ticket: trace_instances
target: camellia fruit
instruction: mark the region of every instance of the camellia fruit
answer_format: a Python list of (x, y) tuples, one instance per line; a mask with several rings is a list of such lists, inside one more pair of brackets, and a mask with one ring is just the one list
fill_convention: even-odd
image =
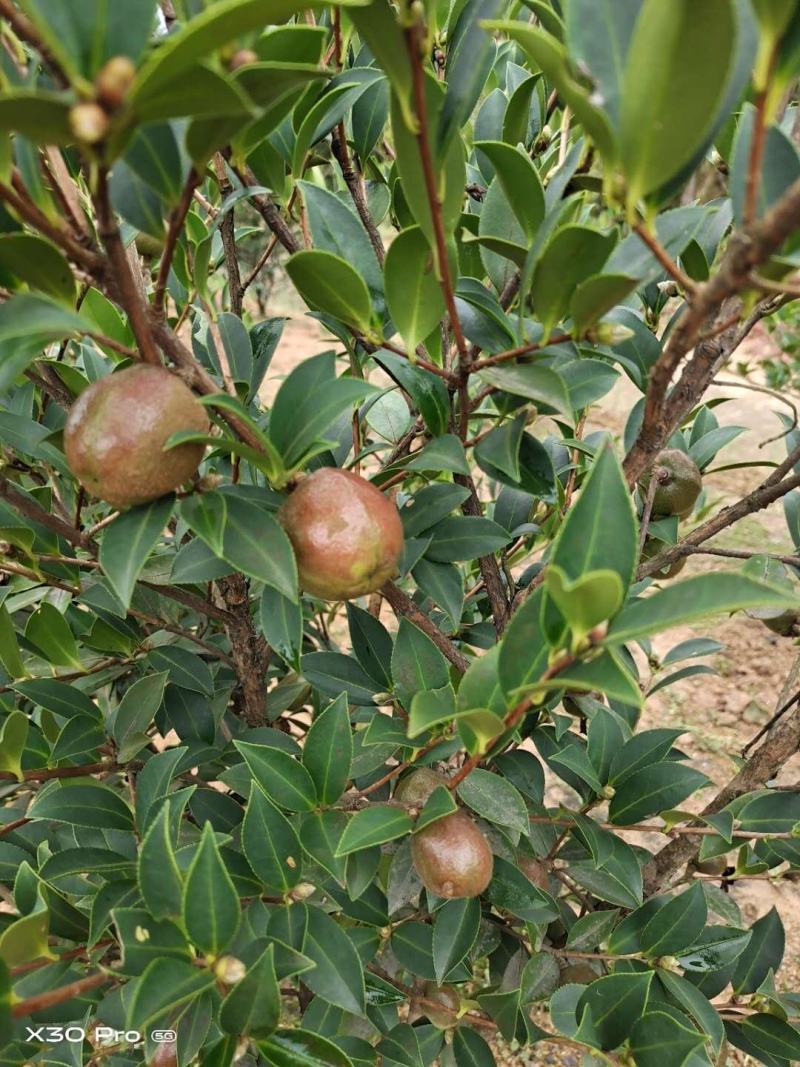
[(493, 870), (493, 856), (486, 837), (465, 812), (458, 811), (432, 823), (412, 836), (412, 857), (414, 865), (426, 889), (437, 896), (448, 899), (476, 897), (484, 891), (491, 881)]
[(118, 55), (109, 59), (100, 70), (95, 79), (95, 84), (98, 100), (108, 110), (115, 110), (123, 104), (136, 76), (136, 66), (128, 56)]
[(321, 468), (304, 478), (280, 509), (279, 517), (292, 543), (296, 556), (301, 587), (310, 594), (325, 600), (347, 600), (374, 592), (396, 573), (403, 546), (403, 528), (394, 503), (369, 482), (355, 474), (335, 468)]
[(640, 484), (641, 492), (646, 495), (649, 490), (651, 479), (655, 477), (656, 485), (653, 498), (652, 514), (654, 518), (676, 515), (681, 518), (686, 518), (691, 512), (702, 489), (702, 476), (700, 470), (690, 456), (679, 449), (667, 449), (658, 453), (652, 466)]
[(521, 853), (518, 857), (518, 866), (520, 870), (534, 886), (549, 893), (550, 891), (550, 880), (547, 868), (541, 860)]
[(430, 768), (422, 767), (402, 777), (395, 790), (393, 798), (404, 803), (420, 807), (425, 804), (437, 787), (446, 786), (447, 780), (442, 774)]
[[(652, 576), (658, 579), (664, 580), (673, 578), (683, 571), (688, 560), (688, 556), (683, 556), (675, 560), (658, 571)], [(641, 556), (642, 561), (644, 561), (652, 559), (669, 546), (665, 543), (653, 538), (647, 538), (644, 545)]]
[(177, 488), (193, 476), (203, 456), (204, 444), (186, 444), (164, 451), (165, 442), (178, 431), (208, 432), (209, 422), (205, 410), (182, 380), (162, 367), (138, 364), (96, 381), (82, 392), (71, 410), (64, 431), (64, 445), (67, 461), (74, 475), (89, 492), (118, 508), (126, 508), (154, 500)]
[(92, 145), (99, 143), (106, 137), (110, 125), (108, 116), (102, 107), (97, 103), (89, 101), (78, 104), (71, 108), (68, 119), (71, 130), (77, 140), (85, 144)]

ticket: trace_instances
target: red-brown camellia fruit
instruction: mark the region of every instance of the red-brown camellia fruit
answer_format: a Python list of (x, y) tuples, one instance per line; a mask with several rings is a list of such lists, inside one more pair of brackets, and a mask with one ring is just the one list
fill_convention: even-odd
[(185, 444), (164, 452), (164, 443), (178, 431), (208, 432), (209, 424), (205, 410), (182, 380), (162, 367), (138, 364), (99, 380), (85, 389), (71, 409), (64, 431), (64, 445), (67, 461), (74, 475), (89, 492), (118, 508), (126, 508), (154, 500), (179, 487), (194, 475), (204, 453), (203, 444)]
[(352, 473), (335, 468), (321, 468), (304, 478), (280, 509), (279, 517), (292, 543), (296, 556), (301, 587), (313, 596), (329, 600), (346, 600), (374, 592), (396, 573), (403, 546), (403, 528), (394, 503), (368, 481)]
[(449, 899), (475, 897), (481, 894), (490, 883), (493, 872), (493, 855), (486, 837), (465, 812), (459, 811), (434, 822), (412, 836), (412, 859), (418, 874), (426, 889), (437, 896)]

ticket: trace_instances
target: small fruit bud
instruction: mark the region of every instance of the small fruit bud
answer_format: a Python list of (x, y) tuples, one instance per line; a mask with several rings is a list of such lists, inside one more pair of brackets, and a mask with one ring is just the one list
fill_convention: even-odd
[(107, 109), (111, 111), (118, 109), (124, 102), (129, 90), (136, 76), (136, 66), (128, 56), (118, 55), (108, 60), (98, 73), (95, 79), (95, 87), (98, 101)]
[(216, 960), (213, 970), (216, 978), (226, 985), (233, 985), (242, 980), (247, 973), (247, 969), (244, 963), (236, 957), (229, 955), (223, 955)]
[(588, 339), (597, 344), (611, 346), (625, 342), (634, 336), (634, 331), (628, 327), (620, 323), (610, 322), (600, 322), (586, 334)]
[(107, 114), (99, 104), (91, 102), (84, 102), (73, 107), (69, 113), (69, 125), (77, 140), (88, 145), (93, 145), (102, 141), (107, 134), (109, 127), (109, 120)]
[(259, 55), (252, 49), (243, 48), (236, 51), (231, 57), (229, 61), (229, 70), (235, 71), (244, 66), (259, 62)]
[(655, 962), (656, 967), (665, 970), (672, 972), (679, 973), (681, 972), (680, 964), (677, 958), (670, 955), (669, 955), (658, 958)]
[(610, 785), (605, 785), (602, 789), (600, 794), (604, 799), (608, 800), (612, 799), (616, 795), (616, 791), (614, 787)]

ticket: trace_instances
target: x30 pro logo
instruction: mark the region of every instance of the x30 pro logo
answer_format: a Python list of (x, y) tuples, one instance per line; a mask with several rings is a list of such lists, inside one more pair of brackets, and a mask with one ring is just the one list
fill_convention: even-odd
[[(84, 1027), (76, 1026), (43, 1025), (36, 1027), (26, 1026), (26, 1041), (46, 1044), (81, 1043), (88, 1038), (96, 1045), (114, 1045), (118, 1044), (139, 1045), (143, 1039), (142, 1033), (136, 1030), (120, 1030), (110, 1027), (98, 1026), (88, 1033)], [(151, 1038), (155, 1043), (175, 1042), (176, 1032), (170, 1029), (164, 1030), (152, 1031)]]

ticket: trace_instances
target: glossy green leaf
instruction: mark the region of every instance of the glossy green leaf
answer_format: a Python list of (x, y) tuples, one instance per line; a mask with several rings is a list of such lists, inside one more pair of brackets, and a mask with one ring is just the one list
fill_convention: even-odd
[(372, 304), (366, 283), (357, 270), (345, 260), (335, 254), (320, 250), (304, 250), (295, 253), (287, 262), (286, 269), (292, 282), (307, 304), (313, 309), (330, 315), (364, 334), (371, 333)]
[(350, 377), (336, 377), (336, 363), (334, 352), (324, 352), (300, 362), (283, 381), (275, 399), (270, 418), (270, 438), (287, 468), (294, 468), (324, 436), (338, 417), (377, 390), (366, 381)]
[(663, 185), (690, 159), (709, 131), (726, 87), (733, 62), (736, 37), (736, 19), (732, 0), (711, 0), (699, 9), (689, 0), (680, 0), (667, 8), (656, 0), (645, 0), (631, 40), (623, 83), (620, 136), (621, 156), (629, 188), (630, 204)]
[(280, 1030), (267, 1040), (258, 1042), (258, 1046), (267, 1063), (275, 1067), (354, 1067), (353, 1061), (330, 1040), (315, 1033), (293, 1027), (292, 1029)]
[(170, 831), (170, 807), (168, 802), (163, 804), (143, 839), (138, 862), (138, 881), (143, 901), (155, 919), (181, 916), (183, 882), (175, 857)]
[(19, 781), (23, 780), (21, 760), (27, 743), (29, 728), (29, 721), (27, 716), (20, 711), (13, 711), (0, 723), (0, 769), (13, 774)]
[(25, 629), (25, 636), (40, 652), (51, 663), (70, 667), (79, 671), (83, 668), (76, 639), (64, 615), (51, 603), (43, 602), (37, 610), (29, 616)]
[(352, 760), (353, 744), (347, 700), (343, 692), (315, 718), (307, 734), (303, 750), (303, 764), (313, 780), (320, 805), (334, 804), (342, 795), (349, 779)]
[(121, 759), (129, 759), (148, 743), (147, 731), (162, 703), (168, 673), (162, 672), (157, 674), (149, 674), (137, 680), (125, 693), (114, 713), (111, 728), (112, 736), (119, 747)]
[(634, 823), (647, 816), (676, 807), (691, 794), (708, 783), (708, 778), (700, 772), (675, 762), (662, 762), (633, 773), (617, 790), (609, 806), (609, 820), (619, 826)]
[(528, 239), (532, 239), (536, 234), (544, 218), (545, 212), (544, 192), (539, 174), (528, 156), (517, 146), (513, 146), (500, 141), (478, 141), (474, 147), (488, 157), (495, 169), (495, 173), (516, 218)]
[(624, 973), (605, 976), (590, 984), (582, 994), (577, 1006), (577, 1015), (585, 1022), (585, 1013), (588, 1014), (593, 1033), (600, 1039), (602, 1049), (616, 1048), (629, 1034), (632, 1026), (643, 1013), (647, 1003), (654, 972), (640, 973)]
[(236, 741), (236, 747), (246, 762), (254, 779), (272, 801), (280, 807), (290, 811), (308, 811), (315, 807), (318, 799), (313, 779), (304, 765), (282, 750), (265, 745)]
[(134, 508), (122, 514), (105, 532), (101, 544), (99, 559), (104, 571), (124, 607), (129, 606), (135, 584), (150, 554), (158, 542), (171, 516), (175, 499), (170, 495), (150, 504)]
[(365, 993), (363, 969), (353, 944), (345, 932), (334, 919), (317, 907), (307, 906), (307, 929), (302, 951), (315, 962), (316, 967), (304, 976), (304, 980), (313, 992), (346, 1011), (359, 1015), (365, 1012)]
[(136, 982), (127, 1005), (126, 1025), (144, 1030), (152, 1023), (168, 1017), (172, 1013), (185, 1006), (214, 986), (215, 978), (212, 971), (194, 967), (188, 960), (155, 958)]
[(389, 806), (372, 804), (352, 816), (337, 846), (336, 855), (343, 856), (402, 837), (411, 831), (413, 824), (409, 815), (402, 809)]
[(689, 889), (673, 898), (659, 909), (642, 931), (640, 943), (644, 952), (652, 957), (676, 955), (696, 940), (705, 926), (707, 918), (707, 908), (702, 885), (699, 881)]
[(489, 821), (524, 834), (528, 834), (529, 826), (528, 812), (523, 798), (516, 788), (507, 780), (486, 770), (476, 768), (458, 787), (458, 797), (478, 814)]
[(386, 257), (385, 267), (387, 307), (402, 337), (407, 351), (412, 354), (418, 344), (430, 334), (441, 318), (445, 307), (443, 294), (436, 272), (434, 255), (428, 242), (418, 225), (404, 230), (393, 240)]
[(783, 591), (735, 573), (713, 573), (690, 578), (657, 591), (653, 595), (630, 602), (616, 618), (609, 629), (607, 640), (608, 644), (619, 644), (679, 625), (685, 624), (713, 614), (719, 614), (755, 607), (788, 609), (795, 606), (795, 598)]
[(27, 813), (29, 818), (40, 819), (82, 827), (94, 827), (110, 830), (130, 830), (132, 825), (131, 811), (119, 795), (110, 788), (97, 784), (67, 784), (50, 788), (45, 792), (39, 794)]
[(0, 235), (0, 269), (8, 270), (22, 282), (56, 300), (68, 303), (74, 298), (75, 286), (69, 265), (62, 253), (49, 241), (31, 234), (16, 233)]
[(258, 785), (251, 790), (242, 826), (242, 849), (251, 868), (267, 890), (282, 894), (293, 888), (299, 880), (301, 872), (301, 849), (300, 840), (293, 825), (269, 799)]
[(478, 936), (481, 914), (477, 897), (447, 901), (437, 913), (433, 933), (433, 956), (437, 982), (442, 983), (447, 975), (471, 950)]
[(240, 919), (239, 897), (223, 861), (210, 823), (206, 823), (193, 861), (186, 875), (184, 886), (182, 918), (187, 933), (192, 943), (200, 950), (217, 955), (226, 947), (236, 933)]
[(782, 962), (785, 946), (785, 928), (777, 910), (774, 906), (766, 914), (754, 922), (751, 928), (752, 934), (749, 942), (738, 959), (732, 981), (734, 991), (741, 994), (757, 992), (770, 970), (776, 970)]
[(548, 406), (567, 417), (571, 417), (571, 409), (565, 383), (559, 374), (551, 368), (532, 363), (515, 365), (503, 364), (479, 370), (479, 377), (489, 385), (501, 390)]

